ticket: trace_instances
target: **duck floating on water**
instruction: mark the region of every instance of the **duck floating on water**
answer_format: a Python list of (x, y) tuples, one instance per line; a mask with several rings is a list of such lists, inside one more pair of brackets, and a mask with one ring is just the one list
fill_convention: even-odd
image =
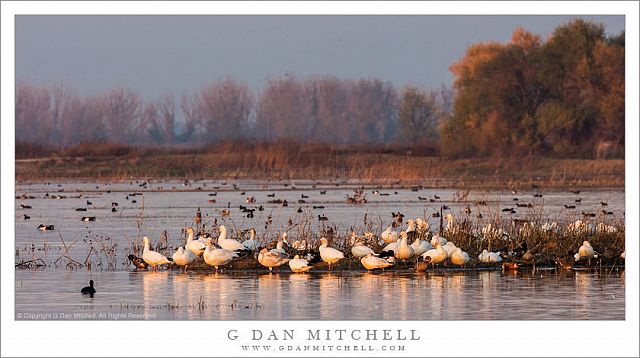
[(36, 228), (40, 231), (51, 231), (55, 229), (54, 226), (55, 225), (49, 225), (41, 224)]
[(97, 292), (94, 287), (94, 281), (92, 280), (89, 281), (89, 286), (85, 287), (82, 288), (80, 292), (83, 294), (89, 294), (91, 298), (93, 298), (95, 293)]

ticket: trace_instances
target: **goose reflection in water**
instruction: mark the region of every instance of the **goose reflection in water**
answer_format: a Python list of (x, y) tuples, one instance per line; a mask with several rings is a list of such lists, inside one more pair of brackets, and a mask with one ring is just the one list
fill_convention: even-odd
[(144, 311), (145, 317), (150, 317), (156, 311), (151, 307), (168, 302), (162, 300), (167, 297), (167, 293), (170, 291), (168, 286), (169, 278), (169, 273), (165, 271), (149, 271), (140, 273), (142, 276), (142, 290), (144, 306)]

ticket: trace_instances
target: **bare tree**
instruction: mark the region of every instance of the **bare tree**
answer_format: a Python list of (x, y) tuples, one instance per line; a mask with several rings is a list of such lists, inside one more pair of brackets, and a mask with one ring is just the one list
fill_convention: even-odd
[(142, 133), (144, 133), (144, 123), (140, 120), (141, 102), (139, 96), (135, 93), (129, 90), (121, 89), (117, 89), (110, 92), (105, 96), (106, 106), (106, 115), (105, 117), (107, 129), (107, 136), (109, 140), (121, 143), (133, 143), (143, 141)]
[(306, 106), (303, 85), (292, 76), (288, 76), (281, 78), (269, 80), (265, 89), (261, 92), (256, 111), (256, 130), (258, 134), (263, 134), (260, 136), (268, 141), (286, 139), (303, 140), (307, 138), (309, 133), (305, 110)]
[(15, 112), (16, 126), (16, 140), (42, 144), (51, 144), (52, 142), (50, 135), (53, 127), (50, 117), (50, 105), (51, 101), (48, 89), (41, 87), (33, 86), (29, 84), (24, 83), (17, 85), (16, 96)]
[(198, 96), (197, 112), (202, 122), (208, 141), (219, 139), (227, 139), (246, 138), (249, 133), (249, 118), (253, 103), (253, 98), (246, 84), (240, 83), (230, 79), (226, 79), (221, 82), (216, 83), (201, 90)]

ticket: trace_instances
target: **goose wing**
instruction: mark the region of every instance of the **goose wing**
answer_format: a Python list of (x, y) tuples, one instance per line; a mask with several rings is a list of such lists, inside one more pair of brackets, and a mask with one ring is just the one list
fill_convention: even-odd
[(220, 239), (219, 244), (223, 249), (231, 251), (246, 250), (245, 246), (243, 244), (236, 240), (232, 239), (224, 239), (226, 240), (221, 240)]
[(143, 260), (147, 263), (151, 265), (160, 265), (170, 263), (170, 260), (165, 256), (157, 252), (153, 251), (147, 251), (143, 253)]

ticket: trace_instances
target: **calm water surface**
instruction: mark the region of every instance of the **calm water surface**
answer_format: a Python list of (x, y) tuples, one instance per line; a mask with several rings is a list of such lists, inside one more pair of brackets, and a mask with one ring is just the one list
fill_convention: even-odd
[[(551, 272), (504, 274), (498, 271), (427, 273), (389, 273), (377, 274), (358, 272), (295, 274), (201, 274), (176, 272), (121, 271), (97, 272), (75, 271), (36, 271), (18, 270), (16, 274), (16, 313), (22, 318), (32, 319), (31, 314), (55, 312), (68, 314), (67, 319), (118, 319), (277, 320), (359, 320), (528, 320), (559, 319), (582, 320), (619, 320), (625, 318), (624, 272), (614, 272), (609, 275), (583, 271), (557, 273)], [(80, 295), (79, 290), (90, 279), (96, 281), (97, 294), (92, 298)]]

